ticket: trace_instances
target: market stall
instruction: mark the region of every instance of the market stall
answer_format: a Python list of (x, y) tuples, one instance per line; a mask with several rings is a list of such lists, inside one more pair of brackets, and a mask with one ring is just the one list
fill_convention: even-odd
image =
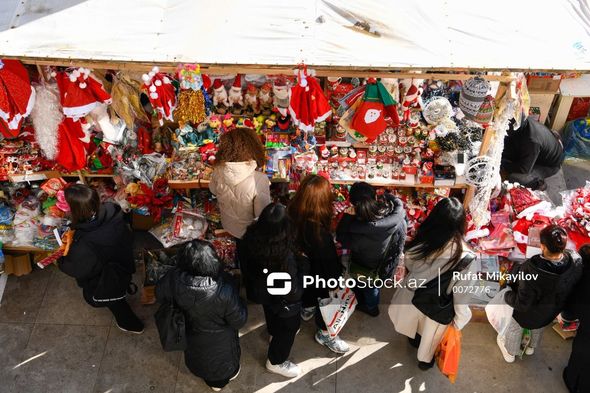
[[(219, 136), (237, 127), (255, 128), (267, 152), (266, 168), (276, 198), (286, 198), (306, 173), (318, 173), (330, 178), (337, 196), (336, 211), (347, 209), (347, 185), (362, 180), (396, 193), (404, 200), (410, 219), (410, 236), (440, 197), (455, 195), (463, 199), (470, 212), (473, 240), (476, 245), (495, 235), (493, 196), (500, 188), (499, 163), (508, 121), (528, 112), (529, 98), (524, 70), (589, 70), (587, 21), (579, 11), (585, 2), (552, 2), (552, 14), (538, 11), (538, 3), (504, 4), (516, 15), (527, 13), (529, 18), (510, 20), (499, 6), (479, 16), (470, 11), (468, 1), (383, 4), (375, 1), (352, 5), (342, 1), (258, 2), (254, 5), (230, 0), (206, 5), (188, 1), (121, 2), (73, 0), (67, 3), (57, 1), (41, 9), (36, 1), (3, 2), (0, 14), (0, 82), (4, 83), (0, 128), (4, 137), (0, 147), (4, 201), (0, 209), (0, 231), (5, 251), (23, 253), (54, 250), (66, 223), (62, 189), (68, 181), (82, 181), (98, 187), (102, 199), (114, 201), (130, 212), (136, 229), (150, 229), (166, 248), (203, 235), (216, 243), (230, 269), (233, 262), (232, 240), (223, 234), (215, 204), (207, 190)], [(564, 20), (561, 34), (553, 34), (542, 26), (552, 18)], [(46, 255), (35, 255), (43, 267)], [(191, 23), (177, 23), (191, 14)], [(212, 18), (223, 8), (223, 18)]]

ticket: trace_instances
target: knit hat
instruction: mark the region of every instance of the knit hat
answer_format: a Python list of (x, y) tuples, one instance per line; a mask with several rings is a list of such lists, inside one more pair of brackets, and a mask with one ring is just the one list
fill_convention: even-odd
[(490, 83), (481, 77), (475, 77), (468, 80), (463, 84), (459, 102), (459, 107), (468, 119), (475, 120), (481, 105), (483, 104), (484, 100), (490, 89)]
[(482, 103), (476, 116), (475, 121), (481, 124), (487, 124), (491, 122), (493, 117), (494, 111), (495, 101), (493, 96), (487, 95)]

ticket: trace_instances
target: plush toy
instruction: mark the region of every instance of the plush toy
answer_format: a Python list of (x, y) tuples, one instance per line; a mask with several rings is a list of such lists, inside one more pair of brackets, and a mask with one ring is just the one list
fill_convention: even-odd
[(406, 90), (402, 104), (403, 118), (401, 119), (405, 122), (409, 122), (411, 115), (411, 110), (415, 108), (421, 109), (421, 101), (420, 97), (423, 89), (418, 87), (415, 81), (413, 81)]
[(223, 119), (222, 125), (223, 123), (224, 132), (230, 131), (230, 130), (234, 128), (234, 120), (231, 114), (226, 114)]
[(285, 78), (279, 78), (274, 82), (273, 89), (273, 100), (274, 110), (275, 110), (281, 113), (281, 115), (286, 116), (289, 106), (289, 89)]
[(221, 114), (225, 114), (230, 105), (228, 99), (228, 95), (226, 90), (220, 79), (215, 79), (213, 86), (213, 104), (217, 113)]
[(272, 109), (273, 105), (273, 99), (271, 94), (272, 86), (270, 82), (265, 82), (267, 83), (263, 84), (259, 91), (259, 97), (258, 95), (259, 105), (260, 111), (262, 114), (267, 116), (271, 114)]
[(165, 74), (160, 72), (158, 67), (153, 67), (152, 71), (141, 76), (144, 83), (142, 87), (144, 91), (148, 94), (151, 106), (156, 110), (158, 118), (159, 124), (163, 126), (163, 120), (173, 121), (173, 112), (177, 105), (177, 101), (176, 92), (171, 79)]
[(235, 79), (231, 88), (230, 89), (228, 98), (232, 113), (236, 115), (240, 115), (242, 113), (244, 104), (241, 82), (241, 76), (242, 75), (238, 74)]
[(246, 95), (245, 94), (246, 112), (250, 115), (254, 115), (260, 112), (259, 108), (258, 97), (258, 90), (254, 84), (248, 84)]

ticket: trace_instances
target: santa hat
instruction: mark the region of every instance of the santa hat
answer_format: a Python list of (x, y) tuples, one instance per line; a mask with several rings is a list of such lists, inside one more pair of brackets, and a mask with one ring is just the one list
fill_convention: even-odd
[(251, 84), (248, 84), (247, 91), (250, 93), (256, 93), (257, 89), (255, 85)]
[(232, 85), (232, 87), (239, 88), (241, 89), (241, 74), (237, 74)]
[(211, 86), (211, 80), (208, 75), (204, 74), (202, 74), (203, 86), (205, 90), (208, 90)]
[(81, 68), (73, 70), (69, 73), (63, 72), (56, 73), (56, 79), (60, 93), (60, 99), (64, 115), (75, 120), (77, 120), (85, 116), (101, 104), (110, 104), (112, 100), (110, 95), (104, 89), (102, 84), (90, 74), (90, 70), (86, 68)]
[(223, 86), (223, 85), (220, 79), (215, 79), (212, 86), (214, 90), (217, 90)]

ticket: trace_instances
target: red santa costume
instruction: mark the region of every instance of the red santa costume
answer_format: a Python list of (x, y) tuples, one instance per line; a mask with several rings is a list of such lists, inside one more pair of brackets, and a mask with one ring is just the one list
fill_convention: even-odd
[(145, 83), (142, 87), (148, 94), (152, 107), (156, 110), (160, 124), (163, 125), (163, 119), (173, 121), (173, 113), (177, 103), (176, 93), (169, 77), (165, 74), (160, 72), (158, 67), (154, 67), (148, 74), (142, 74), (142, 79)]
[(290, 99), (289, 110), (294, 124), (300, 129), (304, 131), (313, 131), (315, 123), (324, 121), (332, 114), (332, 110), (327, 99), (324, 95), (321, 87), (316, 79), (307, 75), (306, 67), (299, 72), (298, 83), (290, 89), (289, 94)]
[(90, 70), (86, 68), (81, 68), (71, 71), (69, 74), (65, 72), (58, 72), (55, 77), (57, 82), (60, 93), (60, 99), (64, 115), (75, 120), (77, 120), (87, 115), (99, 105), (112, 103), (111, 97), (104, 89), (102, 84), (90, 74)]
[(23, 119), (29, 115), (33, 108), (35, 100), (35, 91), (31, 85), (27, 70), (18, 60), (0, 60), (0, 130), (6, 138), (13, 138), (18, 136)]

